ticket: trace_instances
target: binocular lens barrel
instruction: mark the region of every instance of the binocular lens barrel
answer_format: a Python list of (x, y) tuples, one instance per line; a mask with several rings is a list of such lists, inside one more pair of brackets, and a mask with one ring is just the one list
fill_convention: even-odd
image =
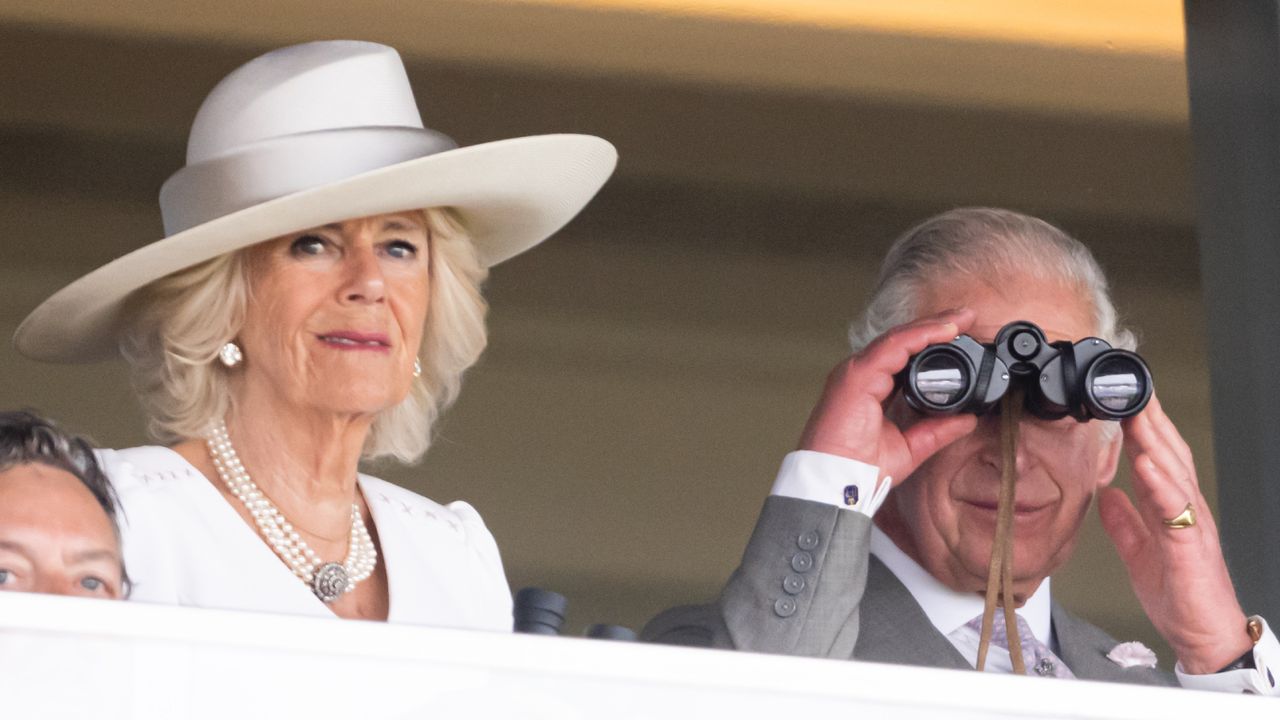
[[(1008, 382), (1005, 363), (993, 358), (984, 365), (986, 348), (963, 334), (950, 343), (931, 345), (913, 357), (901, 375), (904, 396), (909, 406), (918, 411), (929, 414), (946, 414), (962, 412), (977, 412), (991, 404), (992, 398), (1001, 395)], [(985, 380), (978, 376), (984, 366), (989, 375)]]
[(1145, 405), (1150, 396), (1150, 382), (1148, 372), (1137, 358), (1121, 351), (1113, 351), (1097, 359), (1090, 368), (1086, 378), (1086, 401), (1091, 404), (1095, 416), (1111, 419), (1120, 419), (1134, 414)]
[(912, 387), (916, 396), (921, 400), (923, 405), (940, 410), (949, 409), (961, 404), (971, 389), (972, 379), (968, 360), (961, 354), (952, 350), (947, 346), (940, 346), (933, 352), (924, 355), (917, 364)]

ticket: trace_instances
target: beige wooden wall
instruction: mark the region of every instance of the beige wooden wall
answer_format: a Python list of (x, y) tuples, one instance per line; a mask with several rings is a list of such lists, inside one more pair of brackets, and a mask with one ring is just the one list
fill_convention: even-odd
[[(500, 542), (513, 588), (535, 583), (570, 595), (573, 630), (601, 620), (637, 626), (664, 606), (712, 597), (735, 564), (781, 456), (792, 447), (827, 370), (845, 354), (845, 326), (860, 307), (881, 252), (894, 235), (921, 217), (961, 204), (1005, 205), (1054, 219), (1091, 245), (1111, 272), (1122, 312), (1140, 329), (1162, 398), (1195, 449), (1203, 480), (1212, 487), (1211, 437), (1200, 291), (1189, 198), (1189, 155), (1178, 58), (1100, 56), (1042, 48), (687, 20), (677, 26), (660, 17), (433, 1), (422, 10), (469, 32), (479, 53), (468, 57), (464, 43), (418, 36), (406, 57), (428, 123), (466, 142), (557, 130), (592, 132), (613, 140), (622, 152), (619, 173), (585, 214), (545, 246), (495, 269), (490, 283), (491, 343), (423, 466), (377, 471), (437, 500), (468, 499), (479, 508)], [(362, 34), (343, 17), (298, 29), (277, 18), (273, 33), (200, 34), (221, 21), (171, 26), (102, 13), (46, 17), (0, 2), (0, 262), (0, 336), (8, 338), (25, 313), (63, 282), (160, 234), (155, 191), (182, 160), (185, 127), (205, 91), (231, 68), (273, 45), (341, 34), (395, 40), (381, 25)], [(140, 444), (143, 425), (120, 365), (47, 366), (20, 359), (7, 342), (0, 347), (0, 407), (34, 406), (109, 446)], [(1152, 640), (1112, 551), (1092, 516), (1087, 538), (1054, 589), (1070, 606), (1124, 636)], [(829, 74), (822, 80), (726, 77), (768, 37), (779, 55)], [(567, 22), (593, 29), (598, 41), (567, 57), (537, 55), (546, 28)], [(879, 58), (881, 72), (902, 71), (909, 92), (868, 91), (858, 53)], [(625, 64), (602, 38), (622, 56), (685, 52), (689, 77)], [(1025, 94), (961, 93), (1006, 81), (1027, 87)], [(931, 87), (928, 61), (947, 68), (951, 85)], [(1076, 68), (1079, 87), (1061, 80), (1062, 67)], [(148, 3), (117, 3), (123, 14)], [(503, 44), (523, 30), (524, 45)], [(980, 83), (956, 67), (986, 74)]]

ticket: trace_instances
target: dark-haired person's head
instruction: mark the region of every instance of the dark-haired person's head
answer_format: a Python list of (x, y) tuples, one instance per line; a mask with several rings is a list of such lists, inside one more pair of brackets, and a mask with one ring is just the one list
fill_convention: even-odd
[(30, 412), (0, 412), (0, 591), (22, 591), (119, 599), (128, 594), (128, 580), (123, 565), (118, 528), (116, 524), (116, 502), (110, 485), (97, 463), (91, 447), (84, 439), (66, 434), (54, 424)]

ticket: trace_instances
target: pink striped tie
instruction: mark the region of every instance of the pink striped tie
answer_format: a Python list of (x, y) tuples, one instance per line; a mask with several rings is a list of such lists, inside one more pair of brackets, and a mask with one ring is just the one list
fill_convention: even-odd
[[(1066, 664), (1034, 636), (1025, 620), (1015, 613), (1022, 653), (1028, 673), (1046, 677), (1071, 678), (1075, 677)], [(994, 626), (991, 639), (992, 644), (1008, 651), (1009, 646), (1003, 608), (996, 608)], [(981, 634), (982, 616), (979, 615), (966, 624)]]

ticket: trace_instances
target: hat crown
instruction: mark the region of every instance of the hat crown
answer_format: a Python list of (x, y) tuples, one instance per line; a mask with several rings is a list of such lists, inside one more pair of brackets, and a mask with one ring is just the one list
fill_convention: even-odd
[(187, 165), (214, 160), (260, 142), (319, 131), (380, 127), (424, 128), (401, 57), (393, 48), (375, 43), (356, 41), (321, 41), (287, 47), (256, 58), (232, 72), (211, 91), (199, 109), (190, 132), (187, 155)]

